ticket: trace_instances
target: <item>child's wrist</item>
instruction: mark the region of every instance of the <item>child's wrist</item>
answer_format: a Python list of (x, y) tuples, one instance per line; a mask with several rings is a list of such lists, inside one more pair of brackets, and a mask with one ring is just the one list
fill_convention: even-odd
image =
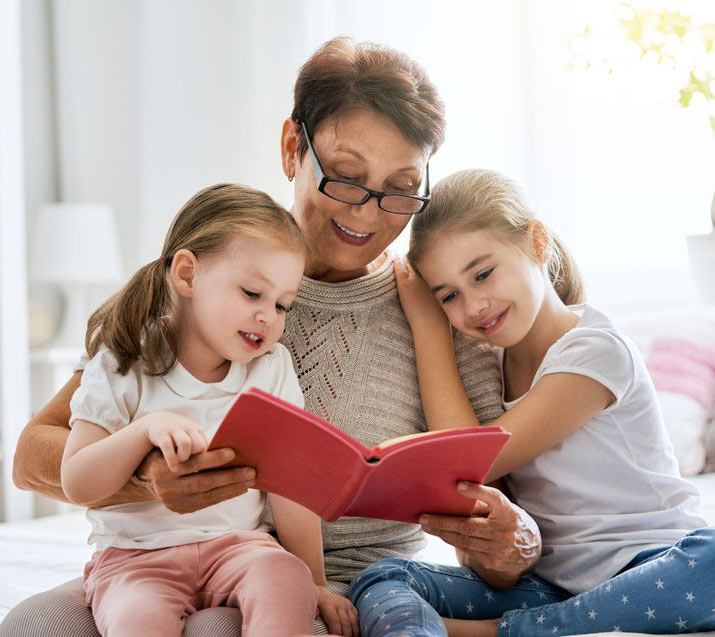
[(139, 418), (131, 423), (130, 426), (135, 429), (137, 435), (141, 437), (146, 444), (150, 449), (154, 447), (154, 445), (150, 437), (150, 426), (153, 420), (154, 414), (148, 414)]

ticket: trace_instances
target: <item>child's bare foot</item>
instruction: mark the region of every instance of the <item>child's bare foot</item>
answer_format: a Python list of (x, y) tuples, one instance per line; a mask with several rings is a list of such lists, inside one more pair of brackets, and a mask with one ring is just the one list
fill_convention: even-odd
[(499, 619), (487, 620), (461, 620), (442, 618), (447, 630), (449, 637), (497, 637)]

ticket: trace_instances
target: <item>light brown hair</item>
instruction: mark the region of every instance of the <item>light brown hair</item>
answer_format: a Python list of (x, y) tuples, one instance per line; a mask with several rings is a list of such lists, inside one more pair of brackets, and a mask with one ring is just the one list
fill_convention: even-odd
[(281, 248), (305, 254), (306, 248), (301, 232), (291, 215), (264, 192), (238, 184), (218, 184), (201, 190), (184, 205), (172, 222), (164, 242), (161, 257), (140, 268), (122, 289), (110, 298), (93, 313), (88, 322), (85, 344), (88, 355), (93, 356), (105, 345), (118, 359), (120, 374), (126, 374), (134, 362), (140, 361), (146, 374), (162, 375), (168, 372), (176, 361), (177, 345), (173, 298), (168, 273), (173, 255), (181, 249), (188, 249), (198, 259), (220, 252), (231, 240), (238, 237), (253, 238)]
[[(471, 169), (455, 173), (439, 181), (433, 188), (430, 202), (425, 211), (415, 217), (412, 223), (408, 259), (416, 269), (437, 232), (444, 232), (488, 230), (521, 246), (525, 245), (533, 225), (538, 219), (526, 202), (516, 183), (495, 171)], [(568, 306), (585, 301), (585, 291), (576, 263), (555, 233), (544, 226), (547, 237), (547, 271), (551, 282), (560, 299)]]
[[(296, 122), (303, 122), (312, 136), (326, 118), (354, 108), (366, 108), (389, 118), (408, 141), (421, 149), (428, 149), (432, 155), (444, 141), (445, 123), (444, 106), (435, 88), (420, 65), (406, 55), (392, 49), (371, 43), (356, 43), (349, 38), (334, 38), (323, 44), (301, 67), (294, 89), (294, 106), (291, 117)], [(307, 142), (301, 137), (298, 153), (301, 160), (307, 150)]]

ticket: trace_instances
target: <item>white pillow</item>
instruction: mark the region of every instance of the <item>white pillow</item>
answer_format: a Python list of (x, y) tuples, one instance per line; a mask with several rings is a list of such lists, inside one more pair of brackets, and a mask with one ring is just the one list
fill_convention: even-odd
[(707, 413), (700, 403), (685, 395), (668, 391), (657, 391), (665, 424), (673, 444), (681, 475), (693, 475), (701, 472), (705, 466), (706, 451), (703, 438), (704, 426)]
[(706, 306), (683, 310), (667, 310), (638, 314), (622, 318), (614, 322), (636, 343), (654, 380), (666, 426), (669, 432), (682, 475), (690, 475), (702, 471), (706, 460), (705, 425), (715, 401), (715, 307)]

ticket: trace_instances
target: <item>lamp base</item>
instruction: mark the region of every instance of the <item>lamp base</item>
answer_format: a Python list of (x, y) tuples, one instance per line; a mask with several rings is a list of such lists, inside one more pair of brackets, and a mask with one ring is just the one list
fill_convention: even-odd
[(57, 347), (84, 348), (85, 336), (88, 318), (86, 289), (82, 284), (59, 284), (62, 295), (62, 309), (58, 332), (52, 340), (52, 345)]

